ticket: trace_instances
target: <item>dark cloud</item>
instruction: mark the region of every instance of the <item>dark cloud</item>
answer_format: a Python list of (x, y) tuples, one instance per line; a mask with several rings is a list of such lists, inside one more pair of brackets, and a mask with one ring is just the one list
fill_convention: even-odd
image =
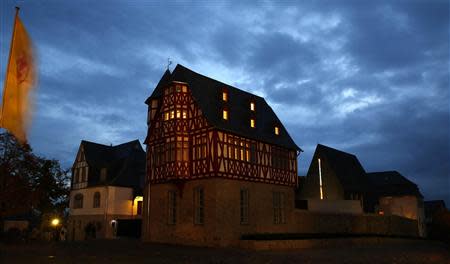
[(367, 171), (397, 170), (417, 183), (427, 199), (445, 198), (450, 204), (449, 189), (450, 132), (449, 101), (449, 2), (443, 1), (304, 1), (300, 4), (292, 1), (247, 3), (241, 1), (221, 2), (86, 1), (1, 1), (0, 50), (1, 82), (4, 78), (15, 4), (22, 5), (21, 17), (35, 43), (41, 75), (36, 93), (36, 110), (30, 140), (35, 150), (43, 155), (60, 159), (64, 166), (70, 167), (81, 138), (107, 144), (117, 144), (137, 138), (143, 141), (146, 131), (146, 108), (143, 103), (164, 72), (168, 57), (199, 72), (264, 96), (271, 104), (296, 142), (305, 151), (299, 158), (299, 174), (305, 174), (316, 144), (321, 143), (357, 154)]

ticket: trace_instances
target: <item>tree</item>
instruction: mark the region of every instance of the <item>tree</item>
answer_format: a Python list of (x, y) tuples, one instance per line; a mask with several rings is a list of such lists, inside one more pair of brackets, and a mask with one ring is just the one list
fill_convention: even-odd
[(36, 213), (39, 217), (45, 214), (55, 214), (62, 215), (68, 203), (69, 183), (68, 171), (62, 169), (58, 161), (44, 158), (38, 156), (33, 153), (31, 148), (28, 144), (22, 145), (10, 134), (6, 132), (0, 134), (0, 217), (22, 214)]

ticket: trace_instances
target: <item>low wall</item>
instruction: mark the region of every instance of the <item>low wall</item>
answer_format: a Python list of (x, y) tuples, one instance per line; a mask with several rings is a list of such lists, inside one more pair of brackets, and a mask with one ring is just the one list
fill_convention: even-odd
[(349, 214), (333, 214), (315, 213), (304, 210), (295, 210), (295, 233), (317, 233), (362, 234), (402, 236), (418, 237), (417, 221), (400, 217), (395, 215), (385, 216), (366, 214), (357, 215)]
[(322, 239), (312, 239), (290, 240), (243, 240), (239, 243), (241, 248), (256, 250), (284, 250), (295, 249), (318, 248), (341, 248), (358, 247), (382, 245), (388, 244), (394, 246), (400, 245), (420, 243), (422, 240), (414, 239), (395, 238), (377, 237), (360, 237), (358, 238), (344, 238)]
[(307, 202), (308, 210), (312, 212), (329, 213), (335, 213), (358, 214), (362, 214), (363, 211), (360, 200), (330, 200), (324, 199), (326, 200), (314, 199), (308, 199)]
[(3, 231), (6, 232), (10, 229), (17, 228), (15, 229), (23, 230), (27, 229), (29, 225), (29, 222), (25, 220), (5, 220), (4, 222)]

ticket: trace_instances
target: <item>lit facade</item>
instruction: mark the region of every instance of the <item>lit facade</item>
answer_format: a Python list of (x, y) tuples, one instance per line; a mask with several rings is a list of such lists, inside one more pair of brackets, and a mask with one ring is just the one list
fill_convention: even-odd
[(113, 238), (117, 235), (118, 219), (140, 219), (142, 214), (142, 183), (145, 166), (145, 154), (138, 140), (115, 146), (108, 146), (85, 141), (82, 141), (72, 169), (72, 177), (70, 197), (68, 231), (70, 240), (81, 240), (91, 238)]
[[(166, 71), (153, 93), (147, 100), (148, 108), (147, 161), (147, 175), (144, 194), (143, 237), (145, 241), (216, 246), (234, 245), (238, 242), (240, 235), (263, 230), (277, 230), (282, 231), (288, 221), (292, 221), (292, 214), (294, 207), (294, 189), (297, 185), (297, 157), (300, 151), (264, 99), (196, 73), (178, 64), (173, 72)], [(186, 113), (179, 116), (171, 113)]]

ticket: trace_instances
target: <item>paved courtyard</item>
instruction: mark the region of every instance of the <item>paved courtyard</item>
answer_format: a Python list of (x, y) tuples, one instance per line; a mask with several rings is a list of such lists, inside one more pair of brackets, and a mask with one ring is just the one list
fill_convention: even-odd
[(111, 240), (107, 241), (92, 241), (57, 243), (34, 243), (10, 246), (0, 245), (0, 263), (209, 263), (213, 264), (238, 263), (450, 263), (450, 254), (449, 245), (436, 242), (420, 241), (406, 245), (388, 245), (367, 247), (347, 248), (305, 249), (290, 251), (253, 251), (237, 249), (217, 249), (142, 243), (135, 240)]

